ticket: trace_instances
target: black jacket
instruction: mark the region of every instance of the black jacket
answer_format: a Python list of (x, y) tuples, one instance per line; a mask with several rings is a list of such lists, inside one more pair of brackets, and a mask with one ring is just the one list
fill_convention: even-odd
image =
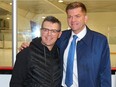
[(17, 57), (15, 65), (13, 71), (13, 73), (10, 84), (10, 87), (60, 87), (61, 83), (61, 75), (60, 62), (59, 58), (58, 54), (59, 56), (59, 51), (57, 47), (58, 46), (54, 46), (52, 50), (50, 51), (49, 52), (48, 48), (41, 44), (41, 38), (37, 38), (35, 39), (31, 42), (30, 46), (17, 54)]

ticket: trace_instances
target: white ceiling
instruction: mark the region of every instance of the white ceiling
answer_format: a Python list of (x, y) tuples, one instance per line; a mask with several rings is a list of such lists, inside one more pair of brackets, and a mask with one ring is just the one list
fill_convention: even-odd
[(54, 14), (61, 13), (65, 12), (65, 8), (68, 3), (75, 1), (80, 1), (82, 2), (87, 6), (88, 12), (116, 12), (116, 0), (62, 0), (64, 1), (63, 3), (59, 3), (58, 0), (16, 0), (19, 2), (17, 3), (19, 8), (25, 9), (29, 11), (33, 12), (37, 14), (44, 14), (42, 13), (47, 14), (51, 13)]
[[(28, 11), (32, 12), (36, 14), (58, 14), (65, 13), (65, 8), (68, 3), (75, 1), (80, 1), (84, 3), (86, 5), (88, 12), (116, 12), (116, 0), (62, 0), (64, 1), (63, 3), (59, 3), (58, 0), (16, 0), (18, 1), (17, 4), (18, 8), (24, 9)], [(0, 2), (8, 3), (9, 5), (9, 2), (12, 2), (12, 0), (0, 0)], [(1, 9), (0, 10), (0, 14), (2, 14)]]

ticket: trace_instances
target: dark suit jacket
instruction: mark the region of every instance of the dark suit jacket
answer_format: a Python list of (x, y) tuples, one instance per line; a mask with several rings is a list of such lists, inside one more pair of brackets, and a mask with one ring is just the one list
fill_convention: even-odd
[[(80, 40), (77, 44), (77, 59), (78, 75), (79, 87), (111, 87), (111, 74), (110, 59), (110, 55), (109, 48), (107, 40), (105, 36), (101, 34), (91, 30), (87, 28), (87, 33), (84, 38)], [(67, 31), (63, 31), (63, 32), (60, 39), (58, 40), (57, 45), (58, 45), (60, 49), (61, 62), (62, 68), (62, 72), (63, 70), (63, 55), (66, 48), (68, 44), (70, 36), (71, 36), (71, 30), (65, 30)]]

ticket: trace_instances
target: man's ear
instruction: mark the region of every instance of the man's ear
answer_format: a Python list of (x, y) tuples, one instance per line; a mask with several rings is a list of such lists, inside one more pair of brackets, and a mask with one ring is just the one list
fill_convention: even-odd
[(42, 30), (40, 28), (40, 37), (42, 34)]
[(86, 24), (88, 20), (88, 16), (86, 15), (85, 15), (85, 22)]
[(60, 38), (60, 37), (62, 33), (62, 31), (60, 31), (58, 38)]

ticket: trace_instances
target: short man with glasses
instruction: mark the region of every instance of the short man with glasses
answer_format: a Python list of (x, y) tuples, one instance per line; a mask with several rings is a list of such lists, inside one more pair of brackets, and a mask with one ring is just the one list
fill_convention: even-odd
[(61, 33), (61, 22), (56, 18), (52, 16), (47, 16), (42, 23), (41, 30), (41, 36), (42, 37), (33, 39), (31, 43), (30, 42), (30, 46), (17, 54), (16, 61), (13, 71), (12, 77), (10, 83), (10, 87), (60, 87), (61, 83), (61, 72), (59, 56), (59, 50), (55, 44), (56, 40), (60, 37)]

